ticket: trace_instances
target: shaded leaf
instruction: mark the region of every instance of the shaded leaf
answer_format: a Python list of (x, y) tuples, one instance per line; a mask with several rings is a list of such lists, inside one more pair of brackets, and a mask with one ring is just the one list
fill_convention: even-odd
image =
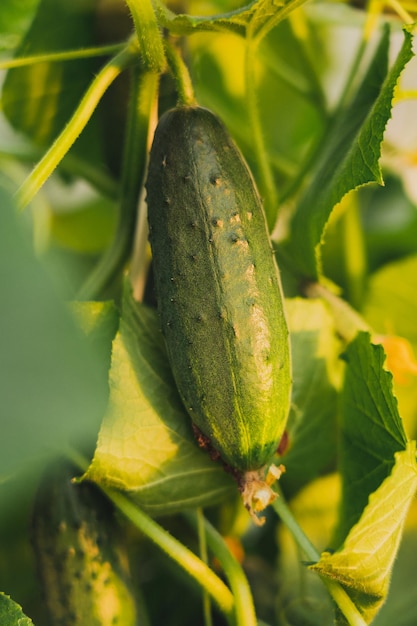
[(8, 596), (3, 593), (0, 593), (0, 622), (2, 626), (33, 626), (33, 623), (31, 619), (24, 615), (22, 608)]
[(300, 274), (316, 279), (320, 273), (319, 260), (319, 250), (326, 224), (334, 206), (350, 191), (371, 182), (383, 183), (379, 162), (383, 137), (386, 125), (391, 115), (393, 93), (398, 79), (406, 64), (412, 57), (412, 38), (410, 33), (405, 32), (403, 45), (392, 68), (387, 75), (389, 33), (386, 29), (356, 94), (336, 121), (322, 157), (318, 164), (311, 183), (297, 205), (292, 221), (290, 238), (287, 249)]
[(324, 304), (318, 300), (308, 300), (299, 298), (286, 300), (286, 308), (291, 337), (293, 378), (292, 405), (288, 426), (290, 447), (283, 459), (287, 470), (282, 479), (284, 490), (292, 494), (319, 474), (329, 469), (335, 460), (338, 416), (337, 397), (342, 365), (339, 360), (340, 344), (335, 334), (332, 319)]
[(392, 392), (392, 374), (384, 369), (385, 354), (381, 345), (371, 345), (368, 333), (359, 333), (353, 342), (349, 345), (345, 356), (347, 363), (344, 385), (341, 400), (341, 427), (340, 466), (343, 488), (340, 523), (336, 541), (340, 543), (360, 517), (370, 494), (375, 491), (392, 470), (394, 463), (394, 454), (405, 449), (407, 440), (399, 414), (396, 400)]
[(368, 504), (365, 508), (359, 521), (350, 531), (341, 550), (332, 554), (324, 553), (319, 562), (310, 567), (321, 575), (341, 583), (347, 591), (367, 622), (370, 623), (384, 601), (388, 591), (391, 570), (398, 550), (406, 517), (417, 488), (417, 469), (415, 441), (408, 444), (406, 449), (396, 453), (392, 471), (375, 492), (370, 495)]
[(13, 473), (30, 460), (48, 457), (62, 451), (69, 442), (93, 442), (96, 436), (106, 397), (98, 372), (101, 361), (75, 323), (65, 303), (60, 300), (49, 276), (34, 256), (28, 239), (14, 213), (10, 199), (0, 189), (0, 291), (2, 306), (2, 321), (0, 337), (0, 395), (2, 399), (2, 411), (0, 445), (0, 474)]
[(233, 481), (218, 464), (212, 462), (207, 454), (198, 448), (191, 429), (191, 422), (182, 405), (169, 367), (156, 312), (134, 302), (129, 293), (125, 295), (119, 330), (113, 343), (112, 362), (110, 374), (110, 397), (109, 404), (100, 432), (97, 448), (91, 465), (85, 477), (98, 483), (128, 491), (133, 500), (151, 514), (165, 514), (191, 507), (211, 504), (224, 498), (236, 489)]

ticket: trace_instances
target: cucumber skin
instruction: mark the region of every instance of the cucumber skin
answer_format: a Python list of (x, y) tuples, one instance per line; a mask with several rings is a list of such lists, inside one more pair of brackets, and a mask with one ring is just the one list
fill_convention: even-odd
[(40, 582), (43, 592), (48, 622), (51, 626), (138, 626), (136, 602), (131, 587), (126, 548), (112, 508), (96, 487), (89, 483), (71, 484), (73, 473), (66, 467), (54, 467), (41, 484), (36, 497), (32, 518), (31, 538)]
[(218, 118), (206, 108), (184, 106), (170, 110), (161, 117), (156, 130), (151, 151), (147, 184), (148, 217), (158, 309), (172, 369), (180, 395), (193, 422), (210, 441), (225, 463), (238, 472), (257, 470), (270, 461), (283, 434), (288, 414), (291, 383), (289, 339), (279, 275), (268, 233), (264, 212), (253, 178), (239, 150)]

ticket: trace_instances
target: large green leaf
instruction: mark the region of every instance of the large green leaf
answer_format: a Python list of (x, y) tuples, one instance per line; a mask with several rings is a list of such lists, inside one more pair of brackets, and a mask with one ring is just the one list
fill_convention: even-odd
[(337, 390), (340, 384), (341, 364), (338, 360), (340, 349), (340, 343), (336, 336), (332, 319), (323, 302), (316, 300), (307, 300), (299, 298), (286, 300), (286, 307), (291, 336), (293, 383), (291, 410), (288, 426), (289, 440), (289, 449), (283, 460), (287, 470), (282, 480), (284, 490), (291, 495), (318, 475), (330, 468), (335, 461), (337, 436), (338, 409), (337, 404)]
[(93, 443), (99, 428), (100, 418), (104, 410), (107, 390), (100, 375), (101, 359), (76, 324), (67, 306), (60, 298), (49, 275), (34, 256), (29, 239), (15, 215), (11, 201), (0, 189), (0, 296), (1, 300), (0, 359), (0, 396), (1, 400), (0, 441), (0, 475), (13, 473), (29, 461), (60, 453), (70, 442)]
[[(8, 72), (3, 89), (3, 109), (8, 119), (16, 129), (25, 133), (39, 145), (48, 146), (66, 124), (90, 82), (98, 66), (96, 59), (84, 59), (75, 61), (45, 62), (13, 69)], [(70, 0), (41, 0), (35, 18), (18, 51), (17, 56), (27, 56), (42, 53), (83, 48), (92, 44), (94, 14), (90, 3), (75, 3)], [(87, 138), (80, 139), (83, 145), (83, 156), (96, 154), (101, 140), (91, 124), (86, 128)]]
[(97, 448), (91, 465), (85, 477), (98, 483), (127, 491), (133, 500), (151, 514), (164, 514), (195, 506), (211, 504), (226, 497), (236, 489), (233, 480), (197, 446), (192, 433), (191, 422), (179, 398), (167, 360), (156, 312), (134, 302), (129, 293), (126, 292), (119, 331), (113, 343), (112, 362), (110, 374), (110, 396), (109, 405), (101, 427)]
[(24, 615), (21, 607), (8, 596), (3, 593), (0, 593), (0, 622), (2, 626), (33, 626), (33, 623), (31, 619)]
[(407, 444), (406, 449), (396, 453), (391, 472), (375, 492), (370, 495), (369, 502), (365, 508), (358, 523), (349, 532), (342, 549), (332, 554), (324, 553), (319, 562), (310, 567), (323, 576), (339, 582), (343, 585), (369, 625), (387, 596), (392, 567), (396, 557), (403, 530), (406, 517), (417, 488), (417, 469), (415, 441)]
[(355, 95), (335, 121), (316, 169), (313, 173), (312, 181), (299, 201), (291, 223), (290, 239), (287, 243), (287, 250), (298, 273), (316, 279), (320, 273), (319, 252), (325, 226), (334, 207), (350, 191), (371, 182), (383, 183), (379, 162), (383, 137), (386, 125), (391, 115), (393, 93), (399, 77), (406, 64), (412, 57), (412, 35), (405, 30), (403, 45), (391, 70), (387, 73), (388, 59), (389, 32), (385, 30), (371, 62)]
[(398, 411), (397, 402), (392, 392), (392, 374), (384, 369), (385, 354), (381, 345), (371, 345), (368, 333), (359, 333), (347, 349), (345, 357), (347, 362), (345, 378), (341, 401), (341, 424), (340, 469), (342, 477), (342, 500), (340, 522), (336, 539), (340, 543), (360, 517), (370, 494), (374, 492), (391, 472), (395, 462), (394, 454), (405, 449), (407, 440)]

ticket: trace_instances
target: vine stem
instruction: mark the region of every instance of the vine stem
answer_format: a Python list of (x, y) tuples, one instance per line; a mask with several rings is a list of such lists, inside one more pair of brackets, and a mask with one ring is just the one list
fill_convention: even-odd
[[(273, 508), (292, 535), (297, 544), (309, 561), (316, 562), (320, 561), (320, 554), (296, 521), (281, 493), (272, 505)], [(357, 608), (347, 593), (338, 582), (329, 579), (319, 574), (320, 578), (335, 602), (345, 617), (350, 626), (367, 626), (367, 624)]]
[(158, 22), (156, 18), (151, 0), (125, 0), (128, 6), (132, 15), (145, 68), (158, 74), (164, 71), (166, 64), (163, 42)]
[[(209, 548), (217, 558), (221, 564), (231, 587), (235, 600), (235, 606), (236, 622), (237, 626), (257, 626), (257, 622), (252, 595), (246, 576), (241, 566), (229, 549), (223, 538), (220, 534), (210, 523), (207, 519), (204, 519), (204, 527)], [(198, 530), (198, 523), (197, 514), (193, 512), (188, 512), (183, 515), (195, 529)]]
[(12, 69), (20, 67), (33, 65), (44, 62), (59, 62), (103, 56), (112, 55), (118, 53), (125, 47), (125, 43), (103, 46), (65, 51), (45, 53), (10, 59), (0, 61), (0, 69)]
[(104, 93), (120, 73), (135, 61), (138, 55), (138, 49), (135, 41), (130, 41), (128, 45), (105, 65), (96, 76), (80, 102), (72, 117), (64, 129), (18, 190), (16, 196), (18, 206), (21, 210), (26, 207), (38, 192), (72, 146), (87, 124)]
[(103, 491), (118, 509), (142, 532), (172, 559), (186, 571), (213, 599), (226, 617), (230, 625), (234, 626), (234, 610), (235, 600), (230, 590), (216, 574), (199, 558), (190, 550), (172, 536), (156, 522), (142, 511), (123, 494), (114, 490), (100, 486)]
[(265, 209), (269, 230), (271, 231), (274, 225), (278, 196), (272, 171), (271, 165), (268, 159), (262, 127), (260, 119), (257, 97), (256, 76), (256, 55), (257, 43), (252, 37), (250, 33), (248, 33), (245, 52), (245, 74), (246, 96), (250, 126), (253, 134), (253, 141), (255, 154), (254, 157), (258, 167), (260, 182), (260, 186), (265, 196)]
[(135, 226), (137, 222), (140, 192), (145, 175), (151, 114), (158, 93), (159, 76), (153, 72), (143, 72), (138, 66), (133, 73), (128, 120), (126, 131), (125, 150), (122, 171), (122, 176), (118, 222), (112, 243), (86, 281), (77, 295), (78, 299), (91, 299), (100, 295), (103, 291), (117, 276), (122, 269), (132, 249), (135, 233)]

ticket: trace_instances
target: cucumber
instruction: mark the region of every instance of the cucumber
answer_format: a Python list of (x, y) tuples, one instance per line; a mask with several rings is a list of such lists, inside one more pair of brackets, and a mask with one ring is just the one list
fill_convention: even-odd
[(151, 149), (147, 185), (149, 235), (158, 308), (169, 359), (180, 395), (193, 423), (209, 445), (235, 474), (242, 490), (261, 475), (260, 471), (271, 462), (285, 428), (288, 413), (291, 383), (289, 341), (279, 274), (268, 233), (263, 207), (252, 176), (240, 152), (224, 126), (213, 113), (202, 107), (181, 106), (164, 113), (158, 124)]
[(36, 497), (32, 520), (32, 540), (39, 577), (45, 601), (48, 623), (52, 626), (133, 626), (137, 625), (137, 608), (131, 588), (125, 547), (110, 504), (94, 486), (88, 483), (72, 484), (70, 469), (59, 467), (43, 482)]

